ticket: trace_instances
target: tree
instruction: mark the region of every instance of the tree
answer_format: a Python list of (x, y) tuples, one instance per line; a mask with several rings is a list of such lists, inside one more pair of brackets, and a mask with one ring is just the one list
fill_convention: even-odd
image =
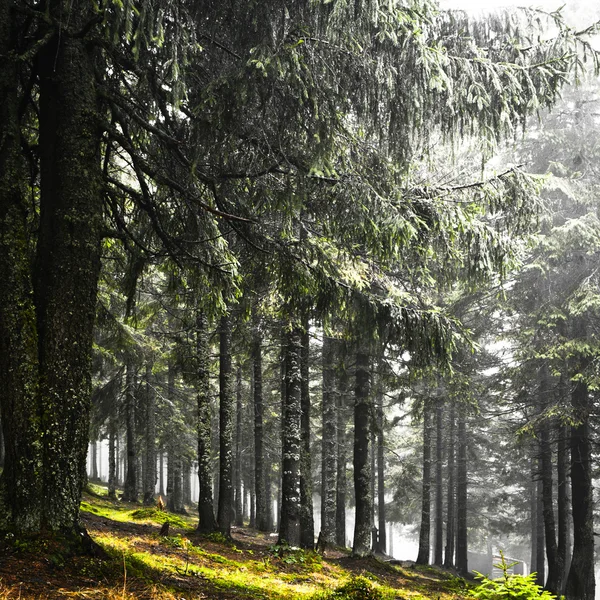
[[(492, 140), (513, 132), (531, 110), (553, 103), (564, 74), (575, 62), (571, 30), (562, 28), (555, 44), (521, 44), (520, 25), (500, 18), (475, 27), (461, 17), (438, 15), (433, 8), (337, 2), (308, 6), (267, 2), (255, 6), (249, 19), (246, 6), (206, 2), (104, 3), (101, 8), (80, 0), (33, 6), (7, 0), (2, 5), (2, 62), (0, 77), (2, 189), (0, 332), (2, 343), (2, 420), (7, 449), (2, 521), (17, 530), (66, 529), (76, 532), (90, 409), (90, 361), (102, 238), (137, 247), (151, 255), (168, 254), (187, 271), (200, 271), (222, 306), (235, 294), (237, 261), (226, 241), (235, 236), (258, 248), (276, 250), (282, 270), (292, 264), (298, 267), (274, 278), (287, 297), (298, 272), (311, 273), (316, 306), (346, 304), (348, 289), (362, 296), (372, 275), (364, 265), (380, 263), (384, 272), (424, 233), (418, 261), (406, 260), (407, 283), (423, 266), (437, 231), (442, 248), (456, 221), (444, 200), (447, 190), (418, 186), (403, 176), (431, 138), (418, 139), (417, 132), (440, 132), (450, 140), (470, 131)], [(503, 268), (505, 230), (517, 227), (528, 211), (523, 178), (513, 172), (495, 180), (496, 190), (466, 205), (463, 242), (472, 250), (467, 261), (473, 271)], [(427, 340), (430, 356), (449, 350), (451, 326), (429, 308), (424, 308), (414, 295), (393, 297), (395, 321), (407, 331), (406, 339)], [(141, 210), (151, 223), (156, 239), (135, 235), (132, 216)], [(300, 247), (291, 225), (300, 214), (311, 233)], [(476, 220), (484, 202), (498, 217), (493, 228)], [(33, 189), (34, 208), (30, 212), (25, 200)], [(456, 256), (456, 247), (448, 244), (448, 256)]]

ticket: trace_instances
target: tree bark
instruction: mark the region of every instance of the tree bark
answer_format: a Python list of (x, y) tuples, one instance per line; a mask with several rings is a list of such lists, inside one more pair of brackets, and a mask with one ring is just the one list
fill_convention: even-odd
[[(62, 30), (42, 52), (38, 63), (40, 87), (40, 128), (39, 133), (41, 198), (39, 230), (35, 263), (34, 296), (36, 305), (40, 378), (40, 414), (42, 437), (42, 525), (49, 529), (78, 530), (79, 505), (84, 481), (90, 409), (91, 358), (98, 278), (100, 271), (100, 247), (102, 224), (102, 195), (99, 118), (100, 108), (95, 85), (95, 49), (85, 40)], [(50, 18), (57, 22), (65, 22), (72, 31), (78, 31), (93, 18), (93, 7), (86, 2), (75, 0), (69, 4), (57, 2), (50, 6)]]
[(444, 566), (448, 568), (454, 568), (454, 556), (456, 540), (455, 489), (455, 408), (454, 401), (451, 401), (450, 407), (448, 436), (447, 445), (447, 475), (448, 479), (447, 490), (447, 509), (446, 540)]
[(233, 463), (233, 426), (234, 406), (233, 377), (231, 353), (231, 321), (229, 315), (223, 315), (220, 322), (220, 382), (219, 397), (220, 401), (219, 420), (219, 492), (217, 522), (218, 530), (228, 538), (231, 534), (233, 499), (232, 473)]
[(254, 480), (256, 503), (256, 526), (259, 531), (270, 531), (270, 524), (268, 519), (266, 486), (265, 461), (263, 445), (264, 430), (263, 417), (263, 411), (262, 364), (262, 337), (259, 319), (255, 319), (252, 344), (254, 424)]
[(297, 323), (285, 336), (284, 352), (285, 358), (285, 390), (283, 412), (282, 455), (281, 505), (279, 529), (279, 543), (286, 543), (292, 546), (300, 546), (301, 541), (300, 522), (300, 504), (301, 500), (300, 483), (301, 456), (302, 448), (301, 417), (301, 354), (302, 332)]
[(468, 495), (467, 491), (468, 487), (467, 450), (468, 446), (466, 422), (466, 417), (461, 410), (458, 417), (458, 432), (457, 481), (456, 492), (457, 514), (456, 547), (456, 567), (458, 572), (463, 575), (468, 573), (468, 563), (467, 554), (468, 550), (467, 527), (467, 501)]
[(320, 534), (325, 544), (332, 544), (335, 539), (336, 493), (336, 475), (337, 465), (336, 446), (337, 440), (336, 413), (338, 401), (335, 386), (335, 342), (324, 334), (323, 340), (322, 357), (323, 380), (322, 385), (322, 462), (321, 509), (321, 530)]
[(235, 448), (235, 466), (234, 470), (235, 476), (235, 493), (234, 497), (235, 515), (235, 526), (242, 526), (244, 517), (243, 513), (242, 482), (242, 414), (243, 409), (242, 398), (242, 372), (241, 365), (238, 365), (236, 376), (236, 425)]
[(313, 550), (315, 541), (314, 530), (314, 519), (312, 473), (311, 448), (311, 429), (310, 425), (311, 411), (311, 405), (309, 373), (309, 355), (310, 345), (309, 322), (308, 317), (303, 317), (302, 322), (301, 349), (300, 359), (301, 381), (301, 453), (300, 476), (300, 547)]
[(211, 423), (212, 417), (210, 393), (210, 353), (207, 322), (206, 315), (199, 309), (196, 316), (196, 343), (197, 377), (196, 391), (197, 401), (197, 431), (198, 453), (198, 473), (199, 489), (198, 512), (199, 516), (198, 531), (205, 533), (210, 533), (216, 530), (216, 522), (214, 514), (212, 486), (211, 443)]
[[(562, 585), (561, 579), (564, 564), (558, 564), (558, 555), (553, 496), (553, 468), (550, 424), (545, 418), (540, 425), (540, 454), (544, 532), (546, 554), (548, 569), (548, 577), (546, 581), (545, 588), (553, 594), (557, 594)], [(551, 391), (550, 378), (547, 363), (540, 368), (540, 384), (539, 388), (540, 400), (540, 411), (544, 411), (550, 400)]]
[(378, 395), (377, 402), (377, 463), (378, 495), (378, 544), (377, 551), (382, 554), (386, 554), (387, 545), (386, 522), (385, 491), (384, 483), (385, 479), (384, 444), (384, 426), (385, 420), (383, 406), (383, 393), (380, 388)]
[(434, 545), (434, 564), (440, 566), (443, 564), (443, 471), (443, 407), (441, 398), (437, 398), (436, 415), (436, 473), (435, 480), (436, 484), (435, 507), (435, 522)]
[(135, 430), (135, 397), (134, 393), (135, 381), (135, 373), (133, 364), (133, 360), (129, 358), (126, 364), (125, 389), (125, 415), (126, 437), (126, 472), (122, 500), (128, 502), (138, 502), (137, 483), (137, 448)]
[(354, 453), (353, 457), (355, 500), (356, 507), (354, 537), (352, 552), (353, 556), (362, 557), (371, 554), (372, 503), (373, 501), (370, 488), (371, 476), (369, 457), (370, 416), (372, 406), (370, 396), (371, 375), (368, 351), (363, 347), (358, 347), (356, 354), (355, 392), (354, 413)]
[(568, 477), (568, 427), (561, 425), (558, 429), (557, 477), (557, 510), (558, 532), (557, 563), (562, 566), (560, 581), (560, 585), (557, 591), (557, 595), (564, 595), (566, 580), (568, 573), (569, 544), (570, 544), (569, 510)]
[(337, 462), (336, 485), (336, 509), (335, 538), (336, 544), (342, 547), (346, 547), (346, 504), (347, 482), (347, 447), (348, 443), (346, 410), (349, 405), (349, 377), (345, 365), (347, 358), (344, 345), (340, 343), (338, 354), (339, 370), (337, 404)]
[(431, 507), (431, 410), (428, 402), (426, 400), (423, 407), (423, 460), (422, 499), (421, 520), (419, 538), (419, 547), (416, 563), (424, 565), (429, 564), (430, 552)]
[(590, 411), (590, 402), (587, 384), (582, 380), (575, 382), (572, 394), (572, 406), (579, 424), (571, 427), (571, 475), (573, 526), (573, 552), (571, 564), (566, 583), (566, 597), (570, 600), (593, 600), (595, 596), (593, 498), (592, 465), (589, 417)]
[(117, 472), (117, 466), (116, 445), (118, 433), (117, 429), (116, 416), (112, 413), (109, 417), (108, 426), (108, 432), (109, 436), (108, 445), (108, 498), (112, 500), (116, 500)]
[(156, 464), (157, 460), (156, 445), (156, 396), (153, 384), (152, 367), (151, 363), (147, 361), (146, 366), (145, 381), (146, 403), (145, 445), (144, 493), (144, 504), (148, 506), (155, 504), (155, 492), (157, 476), (157, 471)]

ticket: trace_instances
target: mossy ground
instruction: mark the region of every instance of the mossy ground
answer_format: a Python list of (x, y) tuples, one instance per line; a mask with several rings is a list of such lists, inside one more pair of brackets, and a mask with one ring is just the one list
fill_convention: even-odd
[[(178, 600), (191, 599), (355, 600), (420, 599), (457, 600), (465, 596), (465, 583), (448, 572), (436, 569), (393, 566), (373, 558), (357, 560), (340, 550), (330, 550), (324, 558), (313, 552), (292, 551), (273, 546), (275, 539), (247, 528), (234, 528), (232, 541), (225, 541), (216, 536), (201, 536), (196, 533), (194, 516), (180, 516), (153, 509), (108, 500), (96, 487), (82, 502), (82, 520), (94, 540), (104, 548), (108, 559), (62, 555), (49, 545), (18, 540), (6, 540), (0, 560), (0, 598), (14, 599), (77, 598)], [(167, 519), (170, 523), (170, 536), (159, 537), (160, 527)]]

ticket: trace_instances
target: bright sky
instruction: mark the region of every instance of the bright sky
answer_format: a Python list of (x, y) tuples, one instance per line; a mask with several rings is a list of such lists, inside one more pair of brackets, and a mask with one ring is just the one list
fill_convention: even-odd
[(459, 9), (476, 12), (508, 7), (525, 6), (532, 6), (547, 11), (551, 11), (556, 10), (564, 5), (563, 13), (567, 16), (568, 21), (578, 27), (584, 27), (600, 19), (600, 3), (587, 0), (439, 0), (440, 7), (444, 9), (448, 8)]

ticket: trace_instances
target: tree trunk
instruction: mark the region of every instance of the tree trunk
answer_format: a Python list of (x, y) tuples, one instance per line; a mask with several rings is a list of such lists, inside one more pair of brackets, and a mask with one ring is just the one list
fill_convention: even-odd
[(95, 439), (90, 442), (90, 479), (93, 481), (99, 481), (98, 468), (97, 443)]
[(336, 473), (337, 465), (336, 446), (337, 442), (336, 421), (336, 411), (338, 401), (335, 386), (335, 345), (332, 339), (324, 334), (322, 351), (323, 371), (322, 404), (322, 474), (321, 497), (321, 530), (320, 534), (325, 544), (332, 544), (335, 539), (336, 495)]
[(313, 550), (315, 544), (312, 474), (311, 447), (311, 429), (310, 425), (311, 407), (309, 372), (309, 353), (310, 347), (309, 320), (306, 316), (302, 321), (301, 350), (300, 356), (301, 384), (301, 452), (300, 475), (300, 547)]
[(145, 444), (144, 490), (144, 505), (153, 505), (155, 502), (155, 492), (157, 476), (156, 469), (156, 396), (153, 384), (152, 369), (152, 364), (147, 361), (146, 366), (145, 380), (146, 402)]
[(557, 591), (557, 595), (564, 595), (566, 580), (568, 573), (568, 564), (570, 537), (569, 516), (568, 479), (568, 449), (567, 445), (568, 433), (568, 427), (560, 425), (558, 429), (557, 477), (557, 510), (558, 532), (557, 563), (562, 566), (560, 581), (560, 585)]
[(566, 597), (570, 600), (593, 600), (595, 596), (593, 498), (592, 465), (589, 417), (590, 411), (590, 402), (587, 384), (582, 380), (575, 382), (572, 394), (572, 407), (579, 424), (571, 427), (571, 475), (573, 526), (573, 552), (571, 564), (566, 583)]
[(422, 499), (421, 520), (419, 538), (419, 547), (416, 563), (424, 565), (429, 564), (430, 552), (431, 507), (431, 440), (432, 436), (431, 427), (431, 410), (428, 402), (425, 402), (423, 408), (423, 468), (422, 491)]
[(342, 547), (346, 547), (346, 504), (347, 482), (347, 452), (348, 438), (346, 430), (347, 426), (347, 420), (346, 413), (349, 402), (349, 380), (348, 373), (344, 365), (347, 358), (344, 345), (340, 343), (340, 349), (337, 354), (339, 358), (340, 365), (339, 380), (339, 391), (337, 397), (337, 462), (336, 485), (336, 507), (335, 538), (336, 544)]
[(38, 465), (41, 458), (37, 444), (40, 426), (37, 399), (38, 356), (35, 308), (33, 303), (27, 220), (28, 210), (26, 199), (27, 187), (25, 166), (21, 154), (21, 138), (19, 122), (17, 62), (19, 53), (16, 46), (14, 1), (0, 2), (0, 120), (0, 378), (3, 390), (0, 396), (1, 418), (4, 438), (5, 460), (2, 478), (2, 497), (5, 509), (0, 514), (0, 524), (4, 530), (9, 524), (18, 530), (36, 530), (40, 528), (41, 512), (41, 479)]
[(85, 475), (90, 405), (90, 367), (96, 291), (100, 267), (100, 238), (102, 215), (99, 120), (92, 45), (72, 34), (90, 20), (92, 6), (75, 0), (68, 8), (57, 2), (48, 7), (48, 20), (64, 23), (65, 31), (49, 40), (37, 65), (40, 106), (39, 156), (41, 164), (40, 181), (41, 191), (36, 258), (33, 270), (28, 258), (31, 248), (27, 228), (26, 185), (21, 157), (17, 95), (20, 86), (16, 69), (18, 54), (15, 20), (22, 17), (14, 11), (12, 1), (1, 2), (0, 17), (0, 235), (0, 376), (4, 388), (0, 400), (7, 458), (3, 475), (3, 509), (0, 519), (18, 531), (60, 530), (71, 533), (78, 532), (79, 505)]
[(458, 418), (458, 445), (456, 499), (457, 507), (456, 551), (456, 567), (458, 572), (463, 575), (468, 573), (468, 564), (467, 553), (468, 549), (467, 528), (467, 490), (468, 486), (467, 469), (467, 448), (468, 446), (466, 424), (466, 418), (461, 409)]
[(205, 533), (215, 532), (216, 526), (213, 503), (212, 484), (211, 445), (211, 423), (212, 419), (210, 393), (210, 351), (206, 315), (199, 309), (196, 316), (196, 347), (197, 369), (197, 431), (198, 453), (198, 476), (199, 488), (198, 511), (199, 516), (198, 531)]
[(163, 498), (166, 496), (164, 484), (164, 449), (161, 448), (160, 454), (159, 465), (159, 495)]
[(109, 436), (108, 445), (108, 498), (112, 500), (116, 500), (117, 472), (117, 465), (116, 446), (118, 434), (117, 429), (116, 416), (111, 413), (109, 417), (108, 426), (108, 432)]
[(229, 315), (223, 315), (220, 322), (220, 381), (219, 398), (220, 402), (219, 419), (219, 493), (217, 522), (219, 531), (227, 537), (231, 536), (231, 531), (233, 500), (232, 472), (233, 464), (233, 427), (234, 405), (233, 378), (231, 352), (231, 323)]
[[(553, 496), (553, 470), (552, 451), (550, 433), (550, 424), (545, 418), (540, 426), (540, 454), (544, 531), (546, 554), (548, 569), (548, 577), (544, 588), (555, 595), (562, 586), (561, 578), (564, 564), (558, 564), (558, 556)], [(540, 385), (539, 389), (540, 399), (540, 411), (542, 412), (551, 401), (551, 393), (550, 376), (547, 365), (545, 363), (540, 370)]]
[(242, 400), (242, 370), (240, 365), (238, 365), (236, 377), (236, 426), (235, 449), (235, 495), (234, 499), (235, 507), (235, 523), (238, 527), (243, 525), (243, 519), (242, 476), (242, 413), (243, 409)]
[(279, 532), (279, 543), (287, 543), (292, 546), (299, 546), (301, 542), (300, 521), (300, 476), (302, 447), (301, 416), (302, 411), (301, 402), (301, 373), (302, 331), (296, 323), (286, 335), (284, 352), (285, 356), (285, 391), (283, 412), (281, 501)]
[[(40, 378), (40, 430), (42, 434), (42, 525), (49, 529), (78, 530), (79, 506), (84, 479), (89, 425), (91, 378), (91, 358), (98, 278), (100, 270), (100, 247), (103, 209), (100, 154), (99, 107), (95, 87), (95, 51), (86, 39), (62, 31), (63, 36), (57, 34), (40, 55), (38, 67), (40, 86), (40, 128), (39, 147), (41, 164), (40, 179), (41, 187), (39, 231), (36, 256), (34, 294), (36, 305)], [(65, 22), (72, 32), (77, 32), (94, 17), (90, 3), (75, 0), (69, 4), (69, 16), (65, 16), (63, 2), (50, 5), (50, 18), (57, 22)]]
[(270, 530), (270, 525), (268, 517), (266, 486), (265, 459), (263, 445), (264, 430), (263, 421), (263, 402), (262, 375), (262, 336), (259, 322), (256, 318), (254, 327), (252, 345), (253, 379), (254, 429), (254, 480), (256, 503), (256, 526), (259, 531), (265, 532)]
[(386, 554), (387, 545), (386, 522), (385, 492), (384, 481), (385, 470), (384, 455), (384, 424), (385, 420), (383, 406), (383, 393), (380, 388), (378, 395), (377, 402), (377, 462), (378, 494), (378, 544), (377, 551), (382, 554)]
[(138, 502), (137, 489), (137, 453), (135, 429), (135, 398), (134, 394), (135, 380), (135, 373), (132, 359), (129, 358), (126, 365), (125, 388), (125, 415), (126, 437), (126, 454), (127, 458), (125, 479), (122, 500), (126, 502)]
[[(4, 437), (2, 423), (0, 418), (0, 468), (4, 468), (5, 460), (5, 452)], [(1, 414), (1, 409), (0, 412)]]
[(434, 545), (434, 564), (440, 566), (443, 564), (443, 465), (443, 410), (442, 399), (438, 397), (436, 409), (436, 474), (435, 478), (436, 484), (435, 507), (435, 522)]
[(362, 557), (371, 554), (372, 501), (370, 486), (371, 480), (371, 474), (369, 458), (369, 444), (371, 404), (370, 393), (371, 376), (368, 351), (364, 347), (359, 347), (356, 353), (356, 373), (354, 413), (354, 453), (353, 458), (355, 498), (356, 509), (353, 548), (353, 556)]
[(446, 540), (444, 566), (448, 568), (454, 568), (454, 556), (456, 540), (456, 529), (455, 524), (456, 520), (455, 513), (455, 408), (454, 401), (451, 401), (450, 407), (448, 436), (447, 445), (448, 451), (447, 466), (448, 464), (447, 473), (448, 480), (447, 489), (447, 509)]
[(182, 478), (183, 500), (183, 506), (186, 513), (185, 506), (190, 506), (192, 502), (191, 485), (192, 465), (188, 459), (184, 459), (182, 463)]

